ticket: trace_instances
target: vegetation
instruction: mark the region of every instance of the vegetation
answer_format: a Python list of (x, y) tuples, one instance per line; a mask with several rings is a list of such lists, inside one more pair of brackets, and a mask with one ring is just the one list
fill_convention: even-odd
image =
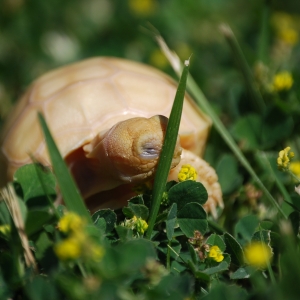
[[(54, 143), (42, 115), (40, 120), (51, 155), (54, 173), (38, 164), (24, 166), (16, 172), (14, 181), (1, 191), (0, 214), (0, 299), (225, 299), (299, 299), (300, 262), (299, 257), (300, 194), (299, 98), (300, 92), (299, 46), (300, 18), (293, 1), (256, 1), (242, 2), (237, 0), (191, 1), (139, 1), (86, 1), (42, 2), (35, 0), (27, 2), (6, 0), (3, 6), (5, 14), (1, 13), (0, 23), (3, 27), (0, 37), (3, 46), (0, 50), (0, 104), (2, 120), (19, 93), (34, 77), (55, 66), (93, 55), (116, 55), (150, 63), (173, 74), (167, 60), (152, 38), (153, 34), (146, 23), (147, 19), (160, 31), (169, 46), (185, 60), (193, 52), (190, 65), (190, 74), (186, 85), (188, 67), (174, 71), (181, 77), (169, 124), (178, 124), (185, 85), (197, 103), (211, 118), (213, 126), (204, 157), (216, 169), (222, 189), (225, 208), (219, 211), (218, 220), (208, 216), (202, 206), (208, 198), (204, 185), (195, 181), (193, 166), (186, 166), (178, 174), (179, 180), (165, 183), (169, 167), (168, 159), (160, 162), (153, 190), (145, 189), (143, 193), (129, 200), (128, 205), (119, 211), (101, 210), (89, 215)], [(168, 130), (164, 155), (172, 155), (172, 145), (176, 131)], [(65, 206), (53, 206), (57, 183), (65, 200)], [(133, 27), (126, 26), (129, 19)]]

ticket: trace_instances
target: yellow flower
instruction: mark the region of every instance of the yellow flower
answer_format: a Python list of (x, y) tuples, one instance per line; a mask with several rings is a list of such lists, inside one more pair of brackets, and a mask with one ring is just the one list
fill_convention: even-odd
[(155, 12), (156, 6), (156, 2), (153, 0), (129, 0), (129, 7), (136, 15), (140, 15), (143, 16), (153, 14), (151, 13)]
[(222, 252), (219, 247), (215, 245), (216, 246), (212, 246), (209, 251), (208, 256), (210, 258), (216, 261), (216, 262), (220, 262), (223, 261), (224, 257)]
[(272, 16), (272, 20), (273, 26), (278, 37), (281, 40), (287, 44), (292, 46), (296, 44), (298, 41), (298, 34), (297, 29), (296, 31), (297, 26), (295, 18), (294, 17), (286, 13), (281, 12), (277, 12)]
[(267, 244), (260, 242), (254, 242), (245, 247), (244, 250), (245, 259), (248, 264), (254, 266), (258, 268), (264, 269), (267, 265), (273, 255), (271, 247), (270, 248)]
[(8, 224), (3, 224), (5, 225), (1, 225), (0, 227), (0, 231), (4, 236), (5, 234), (5, 236), (9, 234), (11, 230), (11, 226)]
[(141, 219), (142, 218), (139, 218), (136, 223), (136, 229), (139, 234), (143, 235), (146, 230), (147, 230), (148, 226), (147, 222), (146, 221)]
[(125, 220), (124, 225), (124, 226), (133, 230), (136, 230), (139, 235), (143, 235), (146, 230), (147, 230), (148, 226), (147, 222), (141, 218), (139, 217), (138, 219), (136, 216), (132, 216), (134, 217), (128, 220)]
[(285, 91), (283, 90), (288, 90), (292, 87), (293, 83), (293, 79), (291, 74), (288, 72), (286, 70), (275, 75), (273, 79), (272, 90), (276, 92)]
[(288, 29), (280, 30), (278, 33), (278, 37), (282, 40), (287, 44), (291, 45), (292, 46), (296, 44), (297, 44), (298, 40), (298, 33), (295, 29), (291, 28), (286, 28)]
[(150, 59), (150, 63), (155, 66), (161, 69), (163, 69), (167, 67), (168, 65), (169, 64), (167, 59), (163, 53), (160, 49), (155, 49), (151, 54)]
[(191, 180), (196, 181), (197, 177), (197, 173), (194, 167), (193, 167), (189, 164), (185, 164), (187, 165), (182, 165), (180, 172), (179, 170), (178, 178), (179, 182), (185, 181), (187, 180)]
[(290, 165), (289, 169), (290, 169), (292, 173), (293, 173), (298, 177), (300, 178), (300, 161), (295, 161), (297, 162), (291, 162)]
[(286, 148), (280, 151), (277, 160), (277, 164), (278, 168), (282, 170), (286, 170), (289, 167), (290, 161), (294, 156), (294, 153), (289, 151), (291, 148), (290, 147), (286, 147)]
[(54, 250), (58, 258), (62, 260), (75, 259), (79, 258), (82, 252), (81, 242), (79, 238), (74, 237), (70, 237), (54, 246)]
[(71, 232), (75, 232), (82, 229), (82, 228), (86, 223), (84, 219), (83, 219), (78, 215), (72, 212), (68, 212), (70, 213), (66, 213), (60, 220), (58, 224), (58, 227), (61, 232), (67, 233)]

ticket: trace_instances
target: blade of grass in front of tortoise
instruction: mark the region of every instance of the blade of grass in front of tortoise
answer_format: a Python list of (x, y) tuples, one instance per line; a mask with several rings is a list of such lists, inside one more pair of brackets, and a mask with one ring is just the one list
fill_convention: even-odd
[(184, 67), (179, 83), (172, 108), (167, 126), (165, 138), (157, 168), (152, 195), (152, 202), (148, 222), (148, 228), (146, 234), (146, 238), (150, 239), (153, 230), (163, 194), (165, 190), (165, 187), (170, 169), (173, 156), (177, 140), (183, 105), (184, 98), (189, 67), (189, 60), (187, 60)]
[(89, 214), (82, 198), (72, 177), (65, 162), (62, 157), (57, 147), (43, 116), (41, 113), (38, 113), (38, 117), (43, 131), (47, 146), (53, 169), (57, 179), (61, 194), (68, 210), (72, 211), (85, 218), (88, 222), (92, 222)]

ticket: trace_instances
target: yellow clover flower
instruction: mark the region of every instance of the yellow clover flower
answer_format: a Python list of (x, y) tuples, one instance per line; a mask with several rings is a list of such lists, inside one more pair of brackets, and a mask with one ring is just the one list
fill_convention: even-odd
[(149, 15), (155, 12), (156, 6), (156, 1), (154, 0), (129, 0), (129, 7), (132, 11), (134, 13), (137, 15), (144, 16)]
[(295, 161), (297, 162), (291, 162), (289, 167), (290, 171), (298, 177), (300, 178), (300, 161)]
[(220, 262), (223, 261), (224, 257), (222, 252), (218, 246), (214, 245), (215, 246), (210, 247), (209, 254), (208, 252), (208, 257), (216, 261), (216, 262)]
[(298, 33), (295, 29), (291, 28), (285, 28), (287, 29), (280, 30), (278, 33), (279, 38), (285, 42), (285, 43), (290, 45), (292, 46), (296, 44), (297, 44), (298, 40)]
[(134, 217), (128, 220), (125, 220), (124, 225), (124, 226), (133, 230), (136, 230), (139, 235), (143, 235), (147, 229), (148, 227), (148, 225), (146, 221), (139, 217), (138, 219), (136, 216), (132, 216)]
[(141, 219), (142, 218), (139, 218), (136, 223), (136, 229), (139, 234), (143, 235), (146, 230), (147, 230), (148, 226), (147, 222), (146, 221)]
[(277, 160), (277, 164), (278, 168), (282, 170), (286, 170), (289, 167), (290, 161), (294, 156), (294, 152), (290, 152), (291, 147), (286, 147), (286, 148), (280, 151)]
[(161, 69), (163, 69), (165, 68), (169, 65), (168, 61), (166, 57), (160, 49), (156, 49), (151, 53), (150, 58), (150, 63), (155, 66)]
[(62, 241), (54, 246), (54, 251), (59, 259), (64, 260), (75, 259), (79, 258), (82, 252), (81, 242), (79, 238), (73, 237), (71, 237), (67, 239)]
[(281, 12), (276, 12), (272, 17), (272, 21), (275, 31), (275, 32), (280, 40), (291, 46), (295, 45), (298, 41), (298, 34), (296, 21), (294, 17), (289, 14)]
[(187, 165), (182, 165), (181, 169), (178, 174), (178, 178), (179, 182), (182, 182), (187, 180), (191, 180), (196, 181), (197, 177), (197, 173), (194, 167), (193, 167), (189, 164), (185, 164)]
[(288, 90), (292, 87), (293, 83), (293, 79), (291, 73), (287, 72), (288, 71), (284, 71), (279, 73), (278, 73), (274, 76), (273, 80), (272, 89), (273, 91), (278, 92), (286, 90)]
[(0, 228), (0, 232), (5, 236), (6, 236), (10, 233), (11, 229), (11, 226), (8, 224), (3, 224), (5, 225), (1, 225)]
[(58, 227), (60, 231), (66, 233), (75, 232), (81, 229), (86, 223), (84, 219), (83, 219), (78, 215), (72, 212), (68, 212), (61, 218), (58, 224)]
[(270, 261), (273, 254), (271, 248), (266, 244), (262, 242), (254, 242), (245, 247), (244, 250), (245, 259), (248, 264), (258, 268), (262, 269), (266, 268), (269, 261)]

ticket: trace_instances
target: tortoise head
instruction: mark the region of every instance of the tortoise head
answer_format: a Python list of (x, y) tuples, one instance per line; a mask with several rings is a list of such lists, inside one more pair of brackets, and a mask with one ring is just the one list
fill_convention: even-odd
[[(123, 182), (139, 182), (151, 178), (155, 171), (162, 147), (167, 126), (168, 118), (159, 115), (148, 118), (139, 117), (126, 120), (118, 123), (100, 137), (97, 142), (92, 143), (84, 149), (89, 152), (87, 158), (96, 158), (101, 166), (105, 166), (107, 174), (111, 174)], [(181, 150), (182, 151), (178, 137), (176, 146), (173, 157), (171, 168), (175, 167), (180, 161)]]

